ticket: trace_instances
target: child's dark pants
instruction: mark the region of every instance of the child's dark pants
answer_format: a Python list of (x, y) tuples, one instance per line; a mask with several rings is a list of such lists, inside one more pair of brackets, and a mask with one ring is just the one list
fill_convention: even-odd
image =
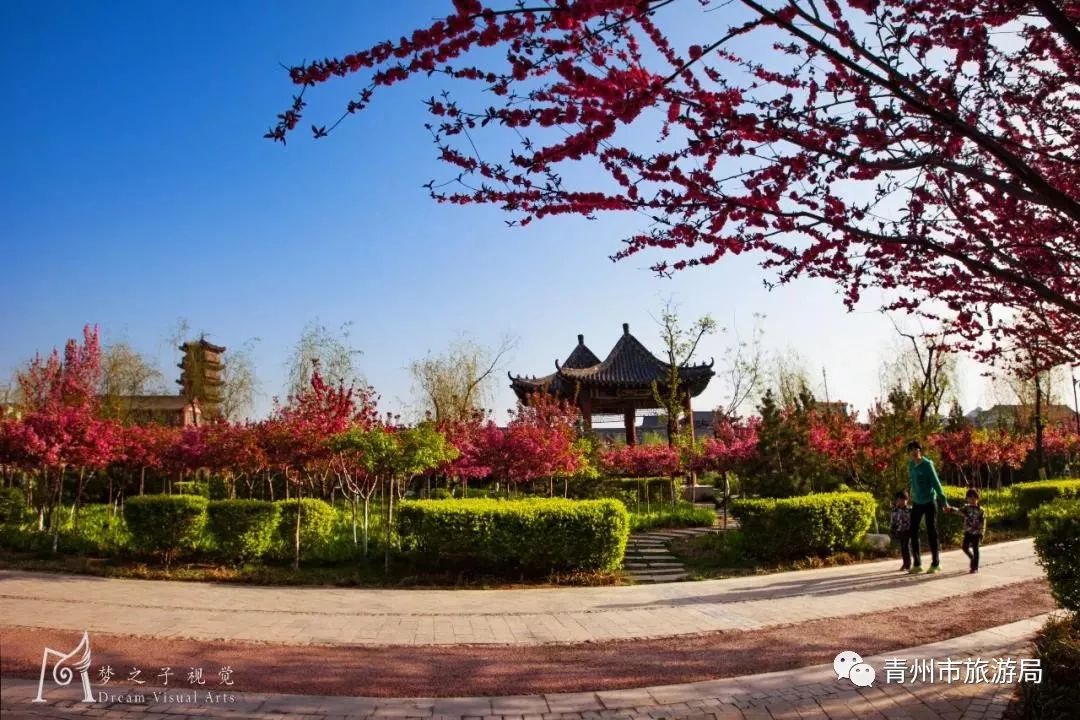
[(979, 546), (982, 538), (981, 534), (975, 533), (969, 533), (965, 532), (962, 545), (963, 552), (968, 556), (971, 562), (971, 569), (977, 570), (979, 566)]
[(900, 546), (903, 567), (908, 569), (911, 565), (911, 546), (910, 548), (911, 537), (909, 532), (896, 532), (893, 536), (899, 544)]
[(937, 510), (935, 504), (933, 502), (922, 504), (913, 504), (911, 515), (911, 550), (915, 567), (921, 567), (922, 562), (920, 553), (919, 532), (922, 520), (925, 516), (932, 563), (933, 567), (939, 565), (939, 542), (937, 528)]

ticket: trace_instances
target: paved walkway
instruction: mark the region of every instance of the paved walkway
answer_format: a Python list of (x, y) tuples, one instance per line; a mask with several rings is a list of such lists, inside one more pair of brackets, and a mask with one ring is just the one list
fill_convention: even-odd
[(669, 550), (667, 544), (673, 539), (685, 537), (694, 537), (719, 531), (714, 528), (695, 527), (688, 528), (657, 530), (632, 534), (627, 544), (624, 562), (624, 571), (639, 584), (676, 581), (684, 579), (688, 576), (685, 567)]
[(1029, 539), (984, 547), (981, 573), (968, 576), (966, 558), (958, 551), (943, 553), (943, 574), (913, 577), (898, 573), (896, 560), (743, 578), (634, 586), (500, 590), (422, 590), (268, 587), (97, 578), (85, 576), (0, 571), (0, 621), (3, 625), (156, 637), (331, 645), (413, 645), (483, 643), (532, 645), (555, 642), (579, 642), (676, 636), (723, 630), (743, 630), (899, 608), (1044, 577)]
[(141, 687), (142, 701), (81, 704), (77, 690), (49, 688), (47, 704), (30, 704), (37, 688), (34, 681), (4, 679), (1, 708), (5, 719), (98, 717), (108, 719), (148, 718), (169, 719), (181, 716), (271, 720), (293, 717), (321, 720), (398, 717), (451, 720), (482, 718), (525, 720), (641, 719), (782, 720), (808, 718), (835, 720), (995, 720), (1001, 718), (1014, 686), (1010, 683), (963, 684), (915, 679), (889, 684), (884, 667), (887, 658), (901, 658), (906, 666), (915, 666), (917, 660), (988, 660), (1031, 657), (1027, 641), (1047, 616), (1041, 616), (934, 644), (864, 659), (879, 673), (872, 688), (855, 688), (849, 681), (837, 679), (830, 663), (789, 671), (686, 684), (606, 692), (495, 697), (386, 699), (238, 693), (223, 704), (207, 704), (205, 698), (156, 701), (149, 690)]

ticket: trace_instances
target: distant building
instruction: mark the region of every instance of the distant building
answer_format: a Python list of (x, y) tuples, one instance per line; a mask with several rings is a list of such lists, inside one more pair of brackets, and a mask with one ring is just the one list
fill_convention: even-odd
[(155, 424), (174, 427), (183, 427), (202, 424), (202, 413), (198, 400), (189, 401), (181, 395), (170, 396), (166, 395), (146, 395), (144, 396), (123, 396), (120, 400), (126, 411), (126, 418), (130, 423), (140, 425)]
[(178, 349), (184, 354), (178, 367), (182, 371), (176, 383), (181, 387), (177, 395), (146, 395), (120, 396), (116, 398), (114, 412), (120, 421), (140, 425), (156, 424), (173, 427), (195, 426), (222, 417), (221, 394), (225, 347), (215, 345), (202, 338), (196, 341), (185, 342)]
[[(641, 422), (635, 426), (635, 436), (643, 440), (653, 435), (667, 442), (667, 422), (665, 413), (657, 413), (644, 416), (640, 418)], [(715, 413), (711, 411), (693, 411), (695, 438), (713, 437), (714, 431), (713, 425)], [(593, 426), (593, 431), (599, 439), (611, 442), (625, 442), (625, 429), (617, 427), (599, 427)]]
[(815, 400), (814, 405), (815, 409), (823, 413), (833, 413), (846, 416), (851, 414), (849, 404), (843, 401), (825, 401)]
[[(974, 426), (978, 428), (1009, 427), (1029, 424), (1034, 416), (1034, 408), (1028, 405), (997, 404), (988, 409), (978, 407), (966, 414), (965, 418)], [(1044, 422), (1051, 424), (1070, 422), (1074, 421), (1075, 413), (1073, 409), (1063, 404), (1054, 404), (1044, 410)]]
[(12, 402), (0, 402), (0, 420), (20, 420), (22, 413), (20, 406), (16, 403)]
[(190, 403), (198, 402), (203, 417), (208, 421), (222, 418), (222, 393), (224, 364), (223, 355), (227, 348), (213, 344), (202, 337), (197, 341), (186, 342), (179, 347), (184, 356), (178, 366), (182, 372), (177, 382), (181, 389), (180, 394)]

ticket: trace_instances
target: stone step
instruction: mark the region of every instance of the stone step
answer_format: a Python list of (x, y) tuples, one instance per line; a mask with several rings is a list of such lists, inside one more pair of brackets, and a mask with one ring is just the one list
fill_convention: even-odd
[(636, 582), (644, 584), (676, 581), (686, 579), (688, 576), (685, 572), (677, 575), (660, 575), (654, 574), (635, 576), (632, 577)]

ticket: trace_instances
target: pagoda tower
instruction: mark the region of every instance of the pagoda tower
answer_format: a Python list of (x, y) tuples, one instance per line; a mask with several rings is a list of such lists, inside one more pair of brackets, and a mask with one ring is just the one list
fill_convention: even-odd
[(223, 357), (226, 348), (212, 344), (203, 337), (196, 341), (185, 342), (179, 348), (184, 355), (178, 366), (181, 370), (180, 378), (176, 381), (181, 387), (181, 393), (189, 403), (197, 402), (203, 420), (221, 419), (222, 413)]

